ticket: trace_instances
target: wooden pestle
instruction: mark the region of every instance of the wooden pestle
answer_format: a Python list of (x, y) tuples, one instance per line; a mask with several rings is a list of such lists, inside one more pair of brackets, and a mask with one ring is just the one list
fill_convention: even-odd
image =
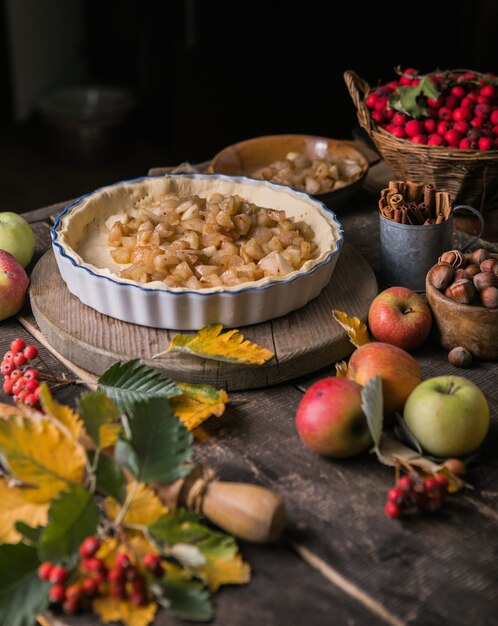
[(170, 510), (182, 507), (202, 514), (215, 525), (240, 539), (257, 543), (270, 543), (278, 540), (286, 524), (286, 511), (284, 502), (277, 494), (261, 486), (244, 483), (225, 482), (216, 480), (213, 470), (197, 464), (186, 478), (177, 481), (171, 485), (154, 485), (157, 494)]

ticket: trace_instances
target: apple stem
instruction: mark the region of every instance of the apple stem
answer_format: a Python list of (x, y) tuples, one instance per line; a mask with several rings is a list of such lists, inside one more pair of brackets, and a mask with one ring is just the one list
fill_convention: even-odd
[(408, 314), (414, 311), (413, 310), (411, 307), (409, 307), (405, 309), (404, 308), (403, 313), (404, 315)]

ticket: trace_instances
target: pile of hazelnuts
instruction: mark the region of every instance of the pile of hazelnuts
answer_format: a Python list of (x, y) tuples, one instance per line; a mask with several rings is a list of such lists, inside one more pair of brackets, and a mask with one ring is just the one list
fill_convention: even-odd
[(480, 248), (471, 253), (463, 253), (457, 250), (445, 251), (439, 258), (438, 263), (431, 273), (431, 281), (434, 287), (456, 302), (463, 304), (482, 306), (491, 309), (498, 308), (498, 259), (493, 257), (486, 249)]

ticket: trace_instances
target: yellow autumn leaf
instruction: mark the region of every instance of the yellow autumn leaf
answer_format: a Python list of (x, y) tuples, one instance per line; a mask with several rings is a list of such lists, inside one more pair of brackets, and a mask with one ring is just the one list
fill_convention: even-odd
[(357, 348), (371, 341), (366, 324), (356, 317), (351, 317), (339, 310), (332, 310), (332, 315), (337, 322), (347, 331), (351, 343)]
[(96, 556), (103, 561), (107, 569), (112, 569), (115, 565), (117, 553), (121, 552), (126, 552), (131, 558), (136, 563), (136, 559), (141, 560), (148, 553), (157, 553), (157, 549), (153, 544), (149, 542), (141, 531), (136, 531), (124, 530), (125, 541), (121, 541), (114, 537), (105, 537), (102, 541)]
[[(123, 520), (123, 524), (138, 525), (142, 525), (147, 526), (153, 524), (158, 518), (167, 513), (167, 510), (156, 495), (153, 490), (143, 483), (139, 483), (133, 481), (127, 484), (127, 495), (125, 499), (127, 503), (130, 497), (131, 499)], [(120, 503), (110, 496), (105, 499), (104, 506), (107, 517), (114, 521), (118, 515), (122, 507)]]
[(348, 367), (346, 362), (345, 361), (342, 361), (335, 363), (336, 375), (337, 378), (345, 378), (347, 377), (347, 373)]
[(4, 478), (0, 478), (0, 543), (16, 543), (21, 539), (22, 535), (16, 530), (15, 526), (16, 522), (23, 522), (33, 527), (46, 525), (48, 517), (49, 503), (37, 504), (26, 502), (22, 496), (22, 490), (16, 486), (9, 486), (8, 481)]
[(261, 365), (273, 357), (274, 353), (267, 349), (245, 339), (238, 329), (233, 329), (222, 333), (223, 327), (220, 323), (202, 328), (196, 335), (186, 335), (178, 334), (172, 340), (167, 350), (154, 356), (159, 356), (171, 351), (182, 352), (208, 359), (240, 364)]
[(107, 596), (96, 598), (92, 603), (92, 610), (97, 613), (103, 623), (120, 622), (126, 626), (147, 626), (153, 622), (157, 611), (157, 604), (152, 602), (144, 606), (136, 606), (127, 601), (112, 597), (108, 595)]
[(101, 448), (106, 448), (114, 445), (118, 438), (121, 431), (121, 424), (106, 423), (99, 427), (99, 439)]
[(41, 383), (40, 399), (40, 403), (44, 412), (49, 416), (53, 418), (63, 425), (71, 434), (75, 441), (79, 439), (83, 431), (83, 423), (76, 412), (73, 411), (69, 406), (63, 405), (58, 402), (53, 398), (49, 389), (46, 383)]
[(172, 397), (169, 401), (174, 413), (183, 423), (187, 429), (191, 431), (196, 428), (208, 418), (212, 415), (219, 417), (224, 413), (225, 407), (228, 400), (228, 396), (225, 390), (218, 390), (208, 385), (200, 385), (184, 383), (175, 383), (182, 393), (176, 396)]
[(84, 458), (76, 449), (73, 441), (69, 440), (61, 430), (44, 418), (36, 422), (26, 417), (14, 416), (0, 421), (0, 451), (12, 475), (28, 487), (22, 489), (23, 498), (27, 501), (37, 503), (46, 503), (72, 483), (82, 483), (85, 466)]
[(204, 566), (195, 569), (196, 574), (204, 580), (212, 591), (216, 591), (221, 585), (232, 584), (245, 584), (249, 582), (251, 577), (251, 570), (249, 564), (243, 561), (242, 557), (238, 554), (225, 558), (207, 557), (207, 562)]
[(2, 403), (0, 403), (0, 419), (4, 419), (9, 417), (13, 415), (19, 415), (23, 414), (22, 408), (13, 405)]

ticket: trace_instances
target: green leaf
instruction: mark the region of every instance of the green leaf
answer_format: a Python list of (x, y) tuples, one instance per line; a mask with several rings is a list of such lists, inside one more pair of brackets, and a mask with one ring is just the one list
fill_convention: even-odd
[(165, 607), (176, 617), (187, 620), (202, 622), (211, 620), (214, 616), (214, 612), (210, 597), (210, 593), (201, 583), (183, 578), (175, 577), (171, 574), (168, 574), (157, 584), (161, 590), (161, 597), (158, 599), (160, 604)]
[(32, 543), (37, 544), (42, 533), (44, 529), (42, 525), (35, 528), (28, 525), (23, 522), (18, 521), (15, 525), (16, 530)]
[(144, 401), (151, 398), (168, 398), (178, 395), (180, 391), (172, 380), (166, 377), (156, 369), (141, 363), (138, 359), (125, 362), (118, 362), (114, 364), (100, 376), (98, 382), (102, 391), (107, 395), (112, 398), (120, 410), (126, 411), (129, 406), (136, 402)]
[[(105, 455), (100, 455), (98, 461), (96, 471), (96, 486), (98, 491), (107, 495), (110, 495), (120, 502), (124, 500), (126, 493), (126, 480), (118, 463), (114, 460)], [(94, 458), (94, 453), (90, 453), (89, 456), (92, 463)]]
[(31, 547), (19, 542), (18, 544), (0, 545), (0, 610), (1, 624), (7, 626), (34, 626), (36, 616), (43, 613), (49, 605), (48, 594), (50, 584), (39, 579), (37, 569), (40, 564), (35, 547)]
[(131, 436), (128, 442), (136, 455), (132, 462), (126, 465), (133, 473), (139, 482), (145, 482), (156, 481), (164, 483), (170, 483), (189, 473), (191, 469), (180, 466), (190, 459), (192, 451), (192, 436), (174, 414), (167, 399), (163, 398), (153, 398), (146, 402), (136, 403), (129, 407), (128, 413)]
[(81, 394), (79, 401), (79, 414), (84, 423), (86, 431), (97, 446), (100, 446), (100, 428), (105, 424), (114, 422), (120, 419), (120, 412), (113, 400), (102, 391), (89, 391)]
[(40, 539), (38, 546), (39, 555), (42, 560), (57, 561), (71, 557), (76, 554), (79, 546), (86, 537), (95, 533), (99, 519), (99, 510), (92, 494), (80, 485), (73, 485), (68, 492), (61, 493), (52, 503), (49, 513), (49, 521)]
[(361, 395), (362, 403), (362, 409), (366, 417), (368, 426), (373, 440), (376, 452), (378, 451), (382, 433), (383, 423), (383, 407), (382, 380), (381, 376), (377, 375), (366, 383), (362, 389)]
[(138, 476), (140, 473), (140, 459), (135, 451), (129, 441), (119, 439), (116, 443), (114, 457), (117, 464), (130, 470), (134, 476)]
[(409, 115), (412, 117), (417, 118), (428, 115), (428, 110), (419, 100), (420, 96), (425, 96), (436, 101), (440, 94), (437, 88), (427, 75), (420, 80), (419, 86), (408, 86), (398, 87), (395, 91), (389, 98), (389, 105), (393, 108)]

